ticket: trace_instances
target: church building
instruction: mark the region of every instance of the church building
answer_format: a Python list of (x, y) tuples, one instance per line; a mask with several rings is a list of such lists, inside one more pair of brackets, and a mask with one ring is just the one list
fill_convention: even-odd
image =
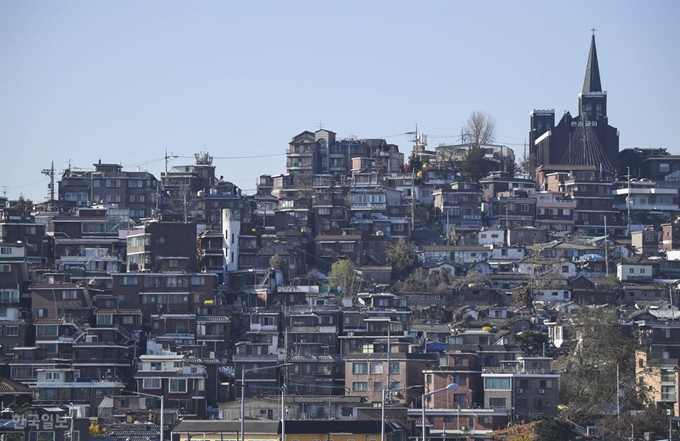
[(603, 174), (602, 178), (610, 180), (618, 169), (619, 136), (618, 129), (609, 125), (607, 114), (607, 94), (602, 88), (594, 33), (591, 42), (583, 88), (578, 97), (579, 116), (575, 117), (566, 111), (556, 126), (554, 109), (546, 110), (533, 110), (530, 114), (530, 155), (536, 167), (550, 168), (549, 165), (585, 165), (594, 166)]

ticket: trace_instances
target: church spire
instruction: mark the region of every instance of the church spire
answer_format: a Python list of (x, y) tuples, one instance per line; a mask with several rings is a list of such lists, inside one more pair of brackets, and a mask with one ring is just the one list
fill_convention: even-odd
[(594, 33), (595, 29), (592, 29), (593, 33), (591, 41), (590, 51), (587, 64), (583, 88), (583, 92), (584, 94), (592, 92), (602, 92), (599, 68), (596, 49)]

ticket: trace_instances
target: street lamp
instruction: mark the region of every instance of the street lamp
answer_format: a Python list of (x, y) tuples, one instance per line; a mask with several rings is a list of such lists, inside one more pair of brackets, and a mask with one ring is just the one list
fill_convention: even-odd
[(386, 413), (386, 397), (388, 392), (396, 392), (405, 391), (416, 387), (420, 387), (420, 385), (411, 386), (402, 388), (397, 388), (389, 389), (389, 387), (382, 388), (382, 399), (381, 404), (382, 404), (381, 408), (382, 412), (381, 419), (382, 423), (381, 428), (381, 441), (385, 441), (385, 435)]
[(163, 440), (164, 420), (164, 395), (157, 395), (139, 392), (133, 391), (125, 391), (127, 392), (141, 396), (145, 396), (149, 397), (158, 398), (160, 399), (160, 422), (159, 437), (160, 441), (165, 441)]
[[(245, 418), (244, 420), (245, 412), (245, 402), (244, 398), (245, 382), (245, 376), (246, 372), (253, 372), (272, 369), (291, 365), (289, 364), (279, 364), (281, 365), (268, 366), (245, 369), (241, 371), (241, 425), (241, 441), (245, 441)], [(282, 436), (282, 441), (285, 441), (285, 424), (283, 421), (285, 419), (285, 415), (282, 414)], [(284, 395), (284, 389), (282, 389), (282, 395)], [(285, 398), (282, 396), (282, 400)], [(283, 404), (282, 407), (283, 410)]]
[(426, 425), (425, 416), (426, 418), (425, 409), (425, 403), (427, 398), (440, 392), (454, 390), (459, 388), (459, 385), (455, 383), (450, 383), (446, 387), (427, 393), (423, 393), (421, 402), (422, 410), (421, 420), (422, 426), (422, 441), (426, 441)]

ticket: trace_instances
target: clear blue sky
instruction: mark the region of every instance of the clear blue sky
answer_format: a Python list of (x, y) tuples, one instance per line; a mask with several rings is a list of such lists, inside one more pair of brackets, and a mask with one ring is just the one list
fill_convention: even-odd
[(96, 161), (120, 163), (128, 170), (145, 169), (160, 177), (165, 149), (182, 157), (171, 161), (171, 165), (193, 164), (193, 153), (206, 150), (218, 158), (271, 155), (254, 159), (216, 159), (217, 173), (251, 193), (259, 175), (285, 173), (285, 150), (291, 137), (305, 130), (317, 130), (320, 124), (342, 136), (386, 138), (407, 155), (412, 149), (405, 132), (418, 128), (429, 136), (430, 147), (453, 140), (472, 110), (486, 111), (497, 120), (497, 141), (515, 149), (519, 158), (528, 132), (530, 110), (554, 108), (558, 119), (565, 110), (577, 114), (577, 96), (583, 83), (592, 27), (595, 27), (603, 89), (607, 90), (609, 122), (620, 130), (620, 147), (664, 147), (676, 154), (680, 152), (680, 4), (674, 0), (638, 1), (320, 1), (48, 1), (0, 0), (0, 193), (40, 200), (46, 198), (48, 178), (40, 173), (54, 161), (58, 176), (69, 165), (89, 170)]

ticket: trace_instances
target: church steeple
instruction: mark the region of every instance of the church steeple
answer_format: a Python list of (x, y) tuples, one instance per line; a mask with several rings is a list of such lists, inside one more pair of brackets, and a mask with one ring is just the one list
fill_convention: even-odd
[(590, 51), (587, 64), (586, 71), (582, 93), (586, 94), (593, 92), (602, 92), (599, 68), (595, 42), (594, 29), (591, 41)]

